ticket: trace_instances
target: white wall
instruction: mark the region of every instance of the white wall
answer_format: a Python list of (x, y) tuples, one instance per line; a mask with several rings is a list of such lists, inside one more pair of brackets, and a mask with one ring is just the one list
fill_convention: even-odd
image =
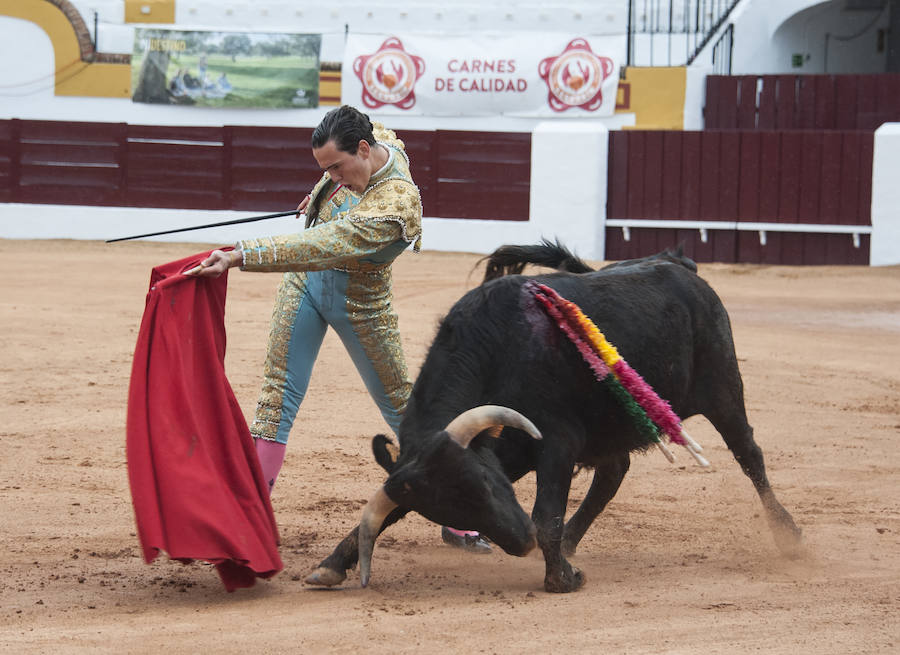
[(684, 130), (695, 131), (704, 130), (705, 120), (703, 114), (705, 102), (706, 76), (713, 73), (711, 66), (695, 64), (687, 68), (685, 96), (684, 119)]
[[(876, 30), (887, 28), (888, 11), (847, 11), (844, 0), (817, 1), (813, 0), (744, 0), (733, 11), (729, 21), (735, 24), (732, 74), (768, 74), (791, 73), (806, 74), (827, 73), (869, 73), (884, 72), (885, 53), (876, 52)], [(792, 65), (792, 55), (796, 53), (803, 55), (803, 64), (799, 68)], [(826, 34), (830, 35), (828, 39), (827, 72), (825, 54)], [(857, 38), (847, 41), (841, 39), (861, 33)]]
[[(812, 74), (869, 73), (884, 73), (886, 62), (886, 46), (881, 53), (877, 49), (877, 30), (887, 28), (889, 15), (886, 4), (884, 9), (851, 11), (844, 10), (843, 3), (833, 2), (803, 10), (789, 19), (773, 34), (772, 53), (778, 68), (772, 72)], [(790, 58), (794, 53), (803, 55), (803, 66), (794, 68)]]
[(632, 65), (637, 67), (648, 66), (681, 66), (685, 65), (697, 44), (683, 33), (636, 33), (634, 37)]
[(14, 111), (16, 107), (29, 104), (38, 98), (46, 99), (52, 97), (55, 83), (55, 68), (53, 47), (49, 36), (37, 25), (28, 21), (0, 16), (0, 97), (0, 108), (3, 108), (3, 118), (7, 118), (6, 111)]
[[(495, 30), (588, 32), (592, 34), (621, 34), (626, 31), (628, 11), (627, 3), (617, 0), (496, 0), (488, 4), (477, 0), (412, 0), (406, 3), (389, 0), (348, 1), (324, 3), (319, 0), (251, 0), (223, 2), (219, 0), (177, 0), (175, 20), (179, 28), (193, 28), (250, 31), (282, 31), (344, 34), (345, 26), (352, 31), (369, 33), (415, 31), (466, 33)], [(124, 24), (123, 0), (70, 0), (92, 31), (94, 10), (99, 14), (100, 50), (128, 52), (132, 50), (111, 50), (115, 26)]]
[(530, 219), (538, 238), (557, 240), (567, 245), (578, 255), (587, 259), (603, 259), (605, 250), (605, 228), (608, 182), (608, 150), (609, 132), (603, 125), (593, 121), (584, 121), (577, 123), (546, 122), (537, 126), (532, 135)]
[(870, 265), (889, 265), (900, 264), (900, 183), (900, 123), (889, 123), (881, 126), (875, 133), (874, 143), (871, 216), (872, 226), (870, 253)]

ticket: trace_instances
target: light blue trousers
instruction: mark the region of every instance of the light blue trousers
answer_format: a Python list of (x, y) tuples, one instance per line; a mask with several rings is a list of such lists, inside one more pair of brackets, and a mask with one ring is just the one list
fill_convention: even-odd
[(277, 294), (264, 373), (263, 387), (251, 432), (253, 436), (286, 444), (292, 426), (309, 385), (312, 369), (329, 325), (336, 331), (386, 422), (396, 435), (411, 387), (407, 374), (396, 318), (392, 308), (389, 278), (386, 290), (375, 293), (364, 284), (356, 288), (348, 272), (328, 270), (301, 274), (286, 273)]

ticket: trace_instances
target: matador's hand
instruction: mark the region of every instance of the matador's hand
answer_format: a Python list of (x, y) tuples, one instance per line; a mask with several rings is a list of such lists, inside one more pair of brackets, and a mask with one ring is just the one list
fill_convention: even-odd
[(208, 277), (217, 278), (230, 268), (241, 264), (243, 256), (241, 250), (236, 249), (227, 252), (220, 250), (213, 250), (208, 257), (201, 261), (200, 265), (184, 273), (187, 275), (193, 275), (201, 277)]
[(301, 214), (305, 214), (306, 209), (310, 203), (311, 197), (310, 195), (307, 195), (299, 204), (297, 208), (297, 218), (299, 218)]

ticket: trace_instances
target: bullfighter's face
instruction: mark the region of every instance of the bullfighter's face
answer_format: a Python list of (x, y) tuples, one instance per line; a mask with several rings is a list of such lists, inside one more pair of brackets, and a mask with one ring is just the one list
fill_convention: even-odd
[(536, 546), (536, 529), (529, 516), (523, 511), (507, 478), (490, 452), (461, 447), (442, 432), (433, 436), (414, 460), (405, 462), (401, 459), (384, 485), (384, 490), (393, 501), (402, 506), (414, 510), (434, 522), (459, 529), (477, 530), (511, 555), (524, 556)]
[(350, 153), (339, 149), (333, 140), (329, 140), (322, 147), (313, 149), (313, 155), (319, 165), (330, 177), (336, 185), (340, 184), (361, 195), (365, 190), (373, 173), (378, 170), (380, 161), (377, 155), (380, 151), (377, 146), (371, 146), (364, 139), (359, 142), (356, 153)]

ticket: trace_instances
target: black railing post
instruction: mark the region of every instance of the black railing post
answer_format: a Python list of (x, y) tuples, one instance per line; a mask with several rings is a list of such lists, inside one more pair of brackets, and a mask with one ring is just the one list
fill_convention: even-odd
[(627, 66), (632, 66), (633, 44), (634, 33), (633, 22), (633, 8), (635, 0), (629, 0), (628, 8), (627, 27), (626, 61)]
[(727, 76), (732, 74), (733, 59), (734, 41), (734, 25), (733, 23), (729, 25), (728, 30), (729, 37), (728, 40), (728, 61)]

